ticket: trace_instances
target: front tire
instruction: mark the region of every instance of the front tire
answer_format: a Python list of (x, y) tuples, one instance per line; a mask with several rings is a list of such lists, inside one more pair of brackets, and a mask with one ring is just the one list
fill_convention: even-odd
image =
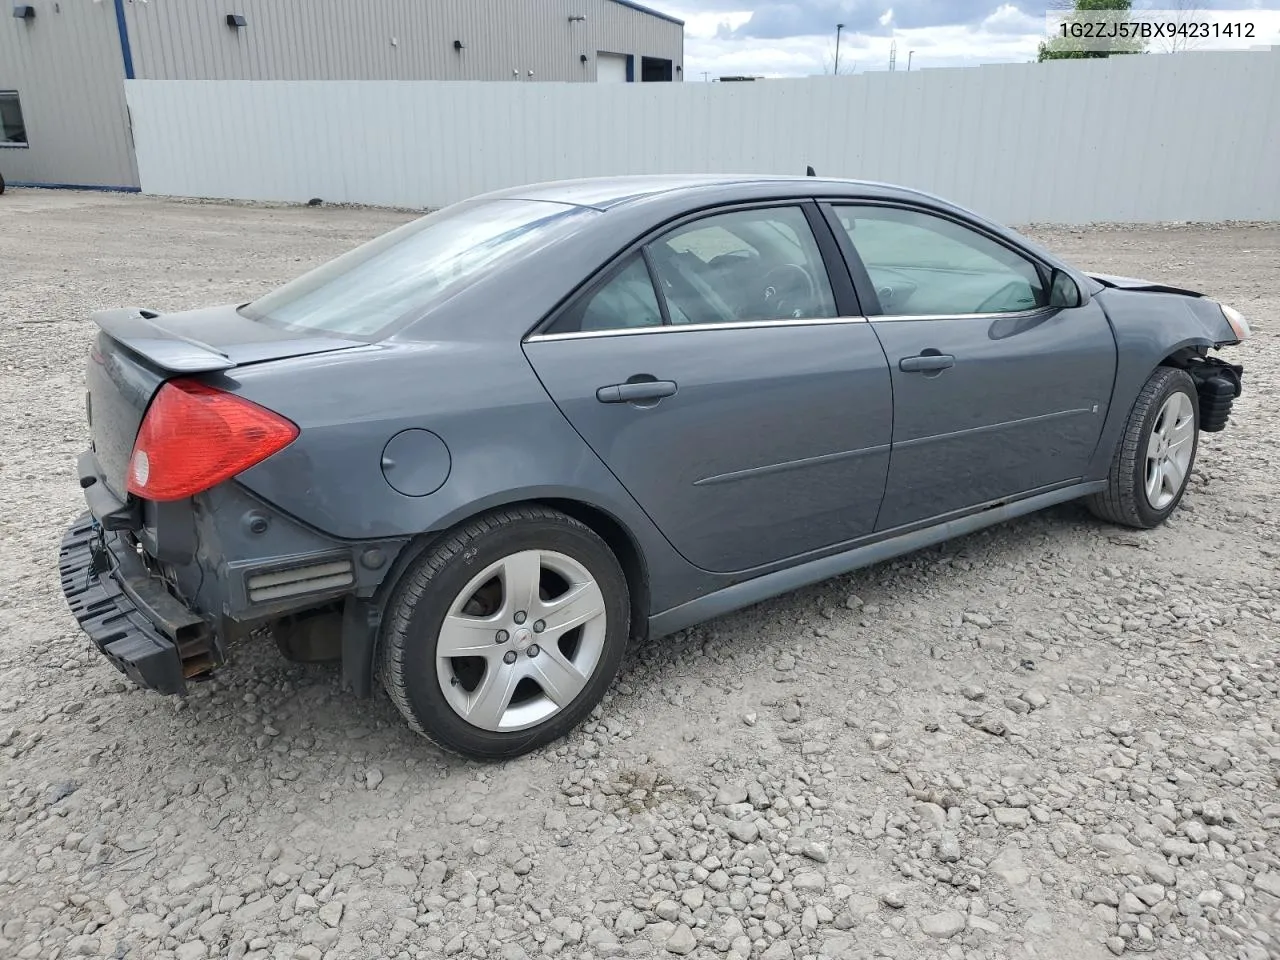
[(1186, 490), (1198, 449), (1199, 411), (1198, 395), (1194, 381), (1185, 370), (1161, 366), (1150, 377), (1138, 395), (1111, 464), (1106, 490), (1089, 498), (1088, 506), (1096, 516), (1114, 523), (1141, 529), (1157, 527), (1176, 509)]
[(621, 566), (604, 541), (583, 524), (559, 512), (538, 505), (501, 509), (469, 522), (419, 557), (403, 576), (389, 603), (379, 644), (379, 674), (386, 691), (411, 727), (446, 750), (479, 760), (516, 757), (558, 739), (578, 724), (603, 696), (620, 667), (629, 634), (629, 591)]

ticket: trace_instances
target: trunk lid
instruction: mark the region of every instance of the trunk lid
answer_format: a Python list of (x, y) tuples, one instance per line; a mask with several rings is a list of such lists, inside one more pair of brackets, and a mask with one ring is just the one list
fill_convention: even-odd
[(88, 414), (92, 444), (106, 487), (123, 500), (126, 493), (126, 473), (137, 432), (151, 399), (166, 380), (179, 376), (221, 372), (240, 366), (360, 346), (362, 341), (289, 331), (245, 318), (233, 305), (163, 315), (135, 308), (100, 311), (91, 317), (101, 330), (91, 352), (86, 378)]

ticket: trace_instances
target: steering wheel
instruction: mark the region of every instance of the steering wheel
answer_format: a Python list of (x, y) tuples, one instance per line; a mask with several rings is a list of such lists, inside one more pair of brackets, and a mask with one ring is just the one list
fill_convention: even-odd
[(881, 309), (886, 314), (900, 313), (920, 286), (904, 274), (892, 269), (877, 268), (873, 271), (869, 271)]
[[(1005, 284), (979, 304), (974, 312), (978, 313), (1001, 312), (1017, 312), (1022, 310), (1031, 309), (1036, 305), (1034, 294), (1025, 282), (1020, 280), (1013, 280)], [(1007, 302), (1015, 296), (1024, 301), (1020, 304)], [(1032, 294), (1030, 304), (1024, 302), (1028, 293)]]
[(763, 278), (762, 300), (767, 311), (779, 319), (786, 317), (800, 318), (805, 304), (814, 304), (818, 298), (818, 288), (811, 274), (803, 266), (793, 263), (786, 263), (770, 269)]

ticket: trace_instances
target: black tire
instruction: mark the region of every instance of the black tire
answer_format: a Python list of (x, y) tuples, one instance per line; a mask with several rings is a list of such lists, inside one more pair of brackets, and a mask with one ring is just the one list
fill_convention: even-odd
[[(1095, 516), (1116, 524), (1142, 529), (1151, 529), (1162, 523), (1178, 506), (1189, 482), (1198, 449), (1199, 421), (1199, 402), (1195, 382), (1185, 370), (1163, 366), (1156, 369), (1139, 393), (1111, 463), (1105, 490), (1088, 498), (1087, 505)], [(1191, 456), (1181, 487), (1171, 502), (1157, 510), (1148, 500), (1144, 486), (1148, 445), (1159, 414), (1169, 397), (1178, 392), (1186, 394), (1190, 401), (1194, 419)]]
[(3, 195), (5, 191), (5, 182), (2, 174), (0, 174), (0, 195)]
[[(388, 695), (412, 728), (445, 750), (474, 759), (493, 760), (516, 757), (557, 740), (583, 720), (604, 695), (621, 665), (629, 634), (630, 603), (628, 585), (620, 564), (605, 542), (584, 524), (550, 508), (522, 506), (497, 510), (467, 522), (435, 544), (408, 567), (389, 600), (379, 641), (377, 673)], [(584, 688), (572, 702), (538, 725), (514, 732), (489, 731), (470, 724), (453, 709), (441, 688), (436, 666), (437, 638), (449, 608), (468, 583), (488, 566), (515, 552), (532, 549), (554, 551), (572, 558), (589, 572), (603, 595), (606, 621), (604, 644), (597, 664)]]

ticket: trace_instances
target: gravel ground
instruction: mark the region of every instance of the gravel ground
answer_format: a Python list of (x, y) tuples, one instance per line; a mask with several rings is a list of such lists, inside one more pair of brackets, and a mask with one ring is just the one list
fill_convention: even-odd
[(221, 205), (14, 190), (0, 201), (0, 709), (0, 957), (231, 958), (647, 957), (752, 958), (1107, 958), (1115, 954), (1250, 960), (1280, 956), (1280, 529), (1276, 509), (1280, 229), (1272, 224), (1032, 230), (1035, 237), (1092, 269), (1185, 283), (1231, 302), (1255, 319), (1244, 396), (1226, 433), (1207, 436), (1185, 506), (1165, 528), (1143, 534), (1104, 526), (1073, 504), (766, 603), (635, 651), (596, 717), (557, 748), (497, 767), (450, 759), (410, 734), (384, 696), (363, 702), (338, 693), (335, 667), (285, 664), (272, 650), (242, 644), (233, 664), (182, 702), (134, 690), (87, 644), (64, 607), (55, 566), (60, 531), (83, 507), (70, 467), (85, 443), (82, 376), (94, 307), (129, 304), (178, 309), (248, 296), (408, 217), (404, 212)]

